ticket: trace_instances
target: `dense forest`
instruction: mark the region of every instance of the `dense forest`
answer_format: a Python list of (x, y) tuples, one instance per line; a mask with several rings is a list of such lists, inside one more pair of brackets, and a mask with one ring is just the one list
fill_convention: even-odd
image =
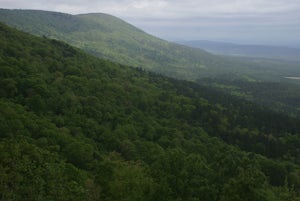
[(16, 10), (0, 9), (0, 21), (23, 31), (40, 36), (60, 40), (86, 51), (91, 54), (100, 58), (143, 69), (149, 71), (179, 79), (194, 81), (224, 92), (256, 103), (263, 106), (266, 106), (273, 110), (283, 112), (287, 114), (300, 117), (299, 102), (298, 96), (300, 87), (299, 82), (295, 82), (298, 86), (292, 83), (292, 80), (288, 80), (284, 77), (297, 76), (300, 74), (299, 68), (300, 63), (293, 61), (282, 61), (276, 55), (276, 59), (219, 56), (213, 55), (199, 49), (187, 47), (165, 41), (150, 35), (118, 18), (107, 14), (89, 14), (73, 15), (62, 13), (34, 10)]
[(268, 82), (264, 81), (256, 82), (249, 82), (239, 79), (228, 79), (205, 78), (207, 79), (198, 80), (197, 82), (202, 85), (213, 88), (213, 89), (228, 93), (234, 96), (245, 99), (258, 104), (289, 115), (294, 116), (300, 117), (300, 88), (299, 81), (297, 80), (293, 82)]
[(299, 200), (300, 192), (300, 120), (268, 110), (245, 100), (190, 82), (177, 80), (134, 68), (93, 57), (63, 42), (29, 35), (0, 24), (0, 176), (0, 200), (103, 200), (107, 201), (118, 200), (131, 201), (140, 200), (235, 201), (247, 200), (266, 201), (277, 201)]

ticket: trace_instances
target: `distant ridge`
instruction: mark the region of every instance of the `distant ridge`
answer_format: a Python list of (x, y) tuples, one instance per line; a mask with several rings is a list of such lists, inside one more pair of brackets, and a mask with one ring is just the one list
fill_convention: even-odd
[[(6, 24), (13, 27), (35, 35), (42, 36), (59, 40), (66, 42), (100, 58), (107, 59), (125, 65), (141, 68), (178, 79), (191, 80), (195, 81), (203, 78), (226, 77), (230, 79), (263, 80), (267, 80), (282, 79), (283, 76), (289, 76), (295, 74), (299, 71), (298, 65), (289, 67), (285, 65), (285, 69), (282, 68), (282, 64), (272, 62), (244, 60), (238, 60), (227, 57), (215, 55), (201, 49), (173, 43), (154, 37), (116, 17), (107, 14), (99, 13), (73, 15), (62, 13), (48, 11), (30, 10), (16, 10), (0, 9), (0, 20)], [(290, 69), (288, 75), (286, 68)]]
[(294, 61), (300, 61), (300, 49), (291, 47), (272, 46), (262, 45), (245, 45), (223, 42), (210, 41), (202, 40), (197, 40), (193, 41), (182, 41), (178, 42), (178, 43), (192, 47), (203, 49), (212, 53), (217, 54), (234, 56), (255, 57), (275, 59), (280, 59)]
[[(208, 68), (220, 68), (222, 62), (217, 62), (215, 56), (201, 50), (197, 50), (168, 42), (152, 36), (116, 17), (106, 14), (98, 13), (74, 15), (54, 12), (33, 10), (14, 10), (0, 9), (0, 21), (16, 28), (36, 35), (49, 37), (64, 41), (75, 46), (83, 49), (96, 56), (124, 64), (136, 67), (141, 67), (174, 77), (180, 77), (186, 79), (197, 79), (199, 75), (204, 75), (211, 72), (206, 72)], [(209, 65), (214, 62), (216, 65)]]

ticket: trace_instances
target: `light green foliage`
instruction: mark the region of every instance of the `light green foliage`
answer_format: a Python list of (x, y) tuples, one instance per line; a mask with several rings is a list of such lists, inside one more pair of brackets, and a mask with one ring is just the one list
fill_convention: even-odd
[[(61, 40), (80, 48), (98, 57), (106, 59), (127, 65), (139, 67), (176, 78), (190, 80), (195, 80), (205, 77), (217, 77), (221, 76), (238, 77), (244, 79), (253, 81), (263, 79), (278, 79), (277, 67), (274, 71), (271, 66), (265, 67), (265, 62), (263, 64), (220, 57), (211, 54), (202, 50), (179, 45), (159, 39), (144, 32), (118, 18), (105, 14), (93, 14), (71, 15), (67, 14), (43, 11), (21, 10), (10, 10), (0, 9), (0, 21), (27, 32), (37, 35)], [(40, 53), (44, 52), (39, 48)], [(271, 73), (264, 73), (269, 70)]]
[(69, 164), (67, 164), (62, 160), (61, 160), (57, 154), (52, 154), (47, 151), (29, 143), (23, 138), (16, 140), (6, 140), (2, 139), (0, 145), (0, 196), (2, 200), (57, 200), (61, 201), (72, 200), (82, 200), (86, 194), (84, 183), (87, 176), (82, 171)]

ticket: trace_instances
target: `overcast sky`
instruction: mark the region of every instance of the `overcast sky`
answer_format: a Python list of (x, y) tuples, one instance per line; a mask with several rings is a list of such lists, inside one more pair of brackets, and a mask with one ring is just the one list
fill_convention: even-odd
[(96, 12), (108, 13), (117, 16), (149, 33), (168, 40), (212, 40), (227, 41), (243, 43), (253, 43), (281, 45), (300, 45), (300, 0), (0, 0), (0, 8), (35, 9), (58, 11), (73, 14)]

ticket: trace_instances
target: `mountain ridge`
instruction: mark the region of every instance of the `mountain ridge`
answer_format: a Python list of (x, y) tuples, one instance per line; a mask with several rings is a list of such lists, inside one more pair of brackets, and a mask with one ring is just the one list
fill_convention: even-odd
[[(143, 68), (177, 78), (189, 80), (195, 80), (201, 77), (216, 76), (228, 73), (233, 75), (240, 72), (246, 73), (250, 68), (245, 65), (235, 64), (229, 60), (215, 56), (205, 51), (168, 42), (150, 35), (131, 25), (124, 21), (110, 15), (104, 14), (105, 21), (100, 17), (94, 18), (102, 14), (96, 14), (64, 15), (60, 13), (50, 12), (36, 11), (14, 10), (0, 9), (0, 20), (17, 28), (36, 35), (49, 37), (64, 41), (77, 47), (81, 48), (94, 55), (117, 62), (135, 67), (139, 67), (143, 66)], [(118, 26), (114, 26), (113, 22), (119, 22)], [(50, 29), (48, 24), (51, 25)]]

